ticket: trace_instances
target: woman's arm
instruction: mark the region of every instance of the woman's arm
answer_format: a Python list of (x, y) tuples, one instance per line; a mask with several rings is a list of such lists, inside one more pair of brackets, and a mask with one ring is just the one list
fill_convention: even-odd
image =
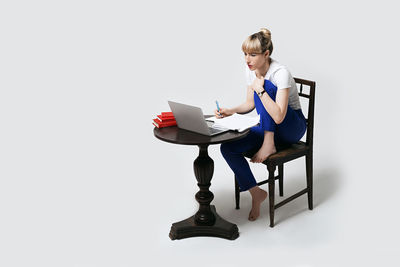
[(276, 98), (276, 102), (272, 100), (268, 93), (263, 93), (260, 99), (264, 106), (266, 110), (270, 115), (275, 122), (276, 124), (280, 124), (284, 119), (286, 115), (288, 105), (289, 89), (290, 88), (284, 88), (286, 89), (281, 89), (277, 90)]
[[(268, 113), (275, 122), (276, 124), (280, 124), (284, 119), (286, 115), (288, 103), (289, 95), (289, 88), (284, 88), (286, 89), (281, 89), (277, 90), (277, 92), (275, 101), (272, 100), (268, 93), (263, 93), (260, 99)], [(263, 86), (264, 84), (264, 77), (261, 76), (260, 78), (256, 78), (255, 82), (253, 84), (253, 88), (256, 92), (260, 92), (264, 90)]]
[(220, 118), (229, 116), (234, 114), (235, 113), (244, 114), (252, 111), (255, 107), (254, 100), (253, 96), (254, 92), (251, 86), (248, 86), (247, 89), (246, 97), (246, 101), (240, 105), (233, 108), (221, 108), (219, 112), (215, 109), (215, 114), (217, 118)]
[(247, 88), (246, 101), (240, 105), (234, 108), (232, 108), (233, 113), (245, 114), (246, 113), (250, 112), (255, 108), (254, 99), (253, 97), (254, 93), (250, 85)]

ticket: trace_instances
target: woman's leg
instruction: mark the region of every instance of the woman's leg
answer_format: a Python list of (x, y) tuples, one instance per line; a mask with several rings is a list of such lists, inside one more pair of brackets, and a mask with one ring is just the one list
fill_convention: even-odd
[(260, 163), (264, 161), (268, 156), (276, 152), (275, 144), (274, 139), (274, 132), (268, 131), (264, 131), (264, 139), (263, 143), (261, 147), (257, 152), (258, 153), (254, 154), (250, 161), (254, 163)]
[(252, 221), (256, 220), (259, 217), (260, 213), (260, 208), (261, 204), (267, 197), (267, 192), (256, 185), (257, 186), (252, 187), (249, 191), (252, 197), (252, 207), (248, 217), (249, 220)]
[[(260, 128), (263, 128), (265, 132), (265, 137), (264, 142), (259, 151), (253, 156), (252, 162), (262, 162), (270, 155), (276, 152), (276, 146), (281, 146), (283, 147), (298, 142), (303, 136), (306, 130), (306, 120), (301, 110), (294, 110), (288, 105), (286, 115), (282, 123), (276, 124), (263, 105), (256, 93), (254, 95), (254, 99), (257, 110), (260, 115)], [(269, 80), (265, 80), (264, 85), (264, 89), (274, 102), (276, 99), (277, 88)]]
[(241, 191), (249, 190), (252, 197), (252, 207), (248, 219), (252, 221), (256, 220), (259, 216), (261, 203), (267, 198), (267, 192), (259, 188), (253, 174), (247, 161), (243, 155), (244, 152), (252, 150), (257, 150), (263, 144), (264, 136), (264, 130), (255, 126), (245, 138), (235, 141), (221, 144), (221, 153), (235, 174), (235, 176), (239, 184)]
[(230, 167), (234, 173), (238, 182), (241, 191), (245, 191), (253, 187), (257, 184), (253, 174), (252, 173), (248, 162), (243, 155), (244, 152), (258, 149), (262, 146), (263, 140), (263, 130), (257, 127), (253, 127), (248, 135), (244, 138), (231, 142), (223, 143), (220, 148), (223, 156)]
[(277, 125), (275, 132), (275, 143), (283, 146), (292, 144), (298, 142), (303, 136), (306, 130), (307, 125), (306, 124), (306, 120), (301, 110), (294, 110), (288, 107), (286, 116), (284, 120), (281, 124)]
[[(270, 155), (276, 152), (276, 149), (274, 139), (276, 127), (276, 123), (275, 122), (266, 110), (264, 106), (259, 98), (257, 94), (254, 94), (254, 98), (255, 104), (257, 111), (260, 116), (260, 126), (264, 131), (264, 138), (263, 143), (258, 152), (252, 157), (251, 162), (258, 163), (262, 162)], [(277, 87), (270, 82), (269, 80), (265, 80), (264, 84), (264, 88), (273, 101), (276, 99)]]

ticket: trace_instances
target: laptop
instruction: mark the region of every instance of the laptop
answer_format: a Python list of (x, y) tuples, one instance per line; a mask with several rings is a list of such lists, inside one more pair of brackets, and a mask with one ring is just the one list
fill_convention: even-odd
[(177, 123), (178, 128), (184, 129), (190, 131), (209, 136), (213, 136), (219, 134), (229, 131), (228, 128), (212, 128), (212, 122), (205, 122), (204, 115), (201, 108), (171, 101), (167, 101), (173, 113)]

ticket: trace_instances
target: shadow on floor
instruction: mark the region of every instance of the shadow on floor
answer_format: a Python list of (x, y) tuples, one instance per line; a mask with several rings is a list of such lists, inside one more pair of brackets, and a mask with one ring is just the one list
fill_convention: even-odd
[[(239, 225), (248, 224), (248, 214), (251, 208), (251, 197), (248, 191), (240, 193), (240, 210), (235, 209), (234, 189), (233, 176), (232, 178), (232, 187), (214, 192), (215, 197), (212, 203), (216, 206), (218, 212), (222, 217)], [(340, 171), (332, 168), (333, 169), (324, 169), (314, 170), (314, 185), (313, 194), (314, 210), (325, 203), (331, 200), (338, 192), (342, 186), (342, 182)], [(286, 204), (275, 211), (275, 225), (301, 213), (308, 212), (308, 208), (307, 195), (305, 194)], [(306, 184), (305, 175), (285, 176), (284, 181), (284, 197), (279, 197), (278, 182), (276, 182), (275, 202), (277, 203), (289, 196), (305, 188)], [(268, 199), (261, 205), (261, 214), (258, 220), (262, 220), (269, 225), (269, 214)], [(266, 184), (260, 187), (268, 191), (268, 185)]]

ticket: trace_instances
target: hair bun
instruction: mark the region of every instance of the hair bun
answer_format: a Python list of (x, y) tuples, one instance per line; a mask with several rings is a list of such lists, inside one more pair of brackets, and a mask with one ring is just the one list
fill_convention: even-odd
[(271, 38), (271, 34), (270, 30), (269, 30), (265, 28), (261, 28), (260, 31), (264, 36)]

